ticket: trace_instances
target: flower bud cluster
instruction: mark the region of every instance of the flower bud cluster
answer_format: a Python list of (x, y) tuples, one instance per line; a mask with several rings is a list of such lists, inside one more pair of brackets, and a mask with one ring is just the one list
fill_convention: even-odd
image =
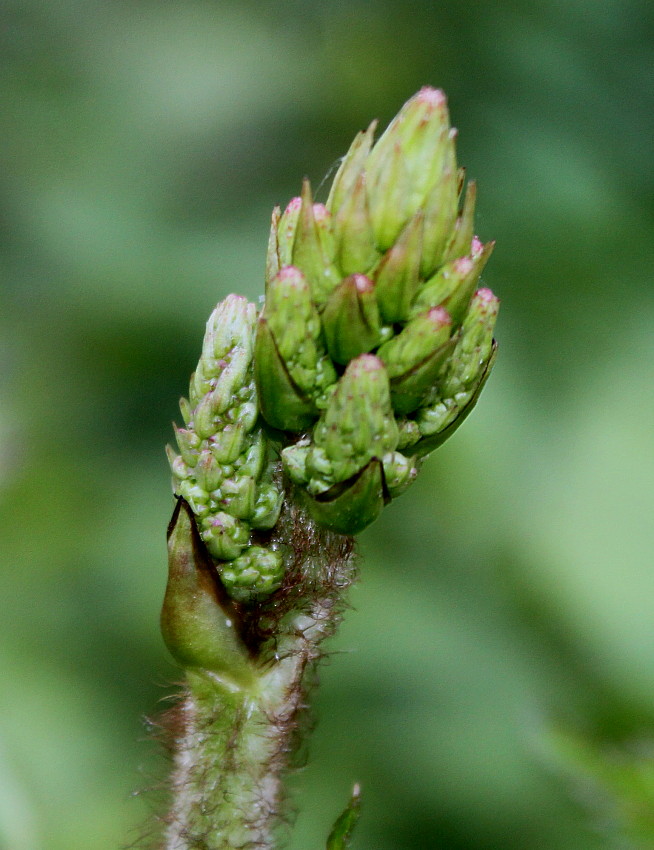
[(281, 434), (283, 466), (317, 521), (340, 533), (356, 533), (374, 520), (384, 504), (414, 481), (420, 460), (454, 431), (473, 407), (494, 361), (493, 332), (499, 301), (488, 289), (478, 289), (479, 279), (495, 243), (482, 244), (474, 234), (475, 183), (469, 182), (460, 205), (465, 173), (456, 167), (455, 132), (450, 126), (445, 95), (439, 90), (424, 88), (408, 102), (374, 145), (375, 123), (355, 138), (335, 177), (326, 205), (314, 203), (308, 180), (284, 212), (274, 210), (267, 257), (265, 305), (257, 323), (254, 370), (262, 417)]
[(279, 550), (252, 544), (252, 530), (273, 528), (278, 519), (283, 495), (274, 480), (270, 445), (261, 428), (253, 370), (253, 349), (256, 308), (241, 296), (230, 295), (216, 307), (208, 322), (200, 360), (190, 382), (189, 399), (179, 402), (186, 427), (175, 429), (179, 456), (171, 447), (167, 449), (174, 479), (175, 493), (186, 500), (196, 516), (200, 535), (217, 564), (224, 585), (232, 597), (240, 601), (254, 601), (267, 596), (280, 586), (283, 575), (283, 558)]

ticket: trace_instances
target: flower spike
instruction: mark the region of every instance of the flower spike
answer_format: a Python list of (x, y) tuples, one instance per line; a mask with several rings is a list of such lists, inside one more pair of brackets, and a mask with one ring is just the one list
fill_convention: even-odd
[(469, 180), (459, 209), (466, 173), (456, 162), (456, 130), (451, 127), (446, 97), (441, 90), (425, 87), (407, 102), (376, 143), (376, 122), (357, 135), (334, 177), (326, 205), (314, 202), (308, 179), (283, 211), (273, 210), (266, 265), (266, 297), (260, 315), (244, 300), (232, 295), (218, 307), (206, 334), (202, 358), (192, 379), (188, 402), (181, 403), (185, 425), (175, 431), (180, 455), (168, 449), (177, 493), (185, 498), (197, 517), (199, 531), (235, 599), (257, 601), (271, 594), (282, 580), (282, 556), (252, 536), (257, 529), (274, 529), (280, 511), (283, 481), (303, 500), (318, 523), (344, 535), (358, 532), (415, 479), (419, 462), (457, 428), (472, 409), (491, 370), (497, 352), (492, 334), (499, 302), (479, 281), (494, 246), (473, 236), (477, 186)]

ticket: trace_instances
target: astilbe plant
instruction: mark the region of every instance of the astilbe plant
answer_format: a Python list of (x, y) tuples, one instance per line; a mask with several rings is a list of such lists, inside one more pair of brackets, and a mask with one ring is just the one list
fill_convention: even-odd
[[(375, 123), (358, 135), (338, 168), (326, 204), (315, 203), (308, 180), (284, 211), (273, 210), (262, 310), (235, 294), (218, 304), (208, 322), (201, 356), (181, 408), (184, 426), (176, 429), (178, 453), (168, 447), (177, 502), (169, 528), (169, 574), (161, 621), (165, 643), (187, 677), (175, 714), (171, 803), (162, 846), (169, 850), (275, 847), (284, 803), (284, 778), (299, 737), (298, 724), (324, 640), (334, 632), (355, 573), (353, 536), (375, 520), (383, 508), (413, 482), (425, 457), (453, 433), (474, 406), (495, 359), (493, 332), (499, 300), (478, 282), (494, 243), (482, 244), (474, 233), (475, 186), (456, 165), (455, 130), (450, 127), (446, 98), (440, 90), (424, 88), (409, 100), (375, 144)], [(358, 788), (326, 843), (333, 850), (347, 846), (358, 807)]]

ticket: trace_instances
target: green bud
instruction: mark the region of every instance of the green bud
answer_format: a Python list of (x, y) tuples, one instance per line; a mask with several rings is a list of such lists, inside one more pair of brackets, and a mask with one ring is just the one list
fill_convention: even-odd
[(306, 462), (311, 446), (311, 441), (308, 439), (303, 439), (281, 451), (283, 468), (295, 484), (299, 484), (306, 485), (310, 479), (310, 475), (307, 471)]
[(245, 445), (246, 433), (247, 429), (242, 421), (236, 421), (238, 422), (226, 424), (220, 432), (212, 436), (209, 442), (210, 448), (213, 455), (219, 464), (225, 464), (234, 463), (241, 454)]
[(219, 560), (231, 560), (237, 557), (248, 543), (249, 535), (247, 525), (224, 511), (220, 511), (209, 516), (202, 517), (200, 534), (209, 551), (213, 557)]
[(300, 197), (294, 197), (288, 204), (278, 223), (277, 230), (277, 243), (278, 271), (287, 266), (292, 264), (292, 257), (296, 231), (302, 205), (302, 201)]
[(414, 463), (414, 459), (406, 457), (398, 451), (389, 453), (382, 458), (382, 461), (386, 488), (390, 497), (395, 498), (403, 493), (416, 478), (418, 471)]
[[(240, 377), (240, 382), (243, 383), (248, 364), (252, 356), (252, 332), (256, 319), (256, 306), (248, 302), (244, 297), (232, 294), (219, 303), (212, 313), (207, 323), (202, 350), (202, 354), (196, 373), (208, 378), (219, 377), (227, 366), (232, 366)], [(209, 387), (201, 387), (202, 393), (206, 392)]]
[(259, 431), (252, 439), (246, 451), (242, 453), (238, 467), (240, 475), (248, 475), (256, 479), (260, 478), (264, 470), (267, 461), (268, 453), (268, 442), (263, 432)]
[(220, 575), (222, 582), (227, 589), (232, 599), (243, 603), (255, 603), (268, 597), (281, 586), (284, 574), (284, 564), (281, 552), (259, 546), (250, 546), (243, 553), (233, 560), (219, 566)]
[(455, 325), (460, 324), (467, 310), (483, 269), (494, 248), (494, 241), (484, 245), (474, 237), (470, 255), (458, 258), (442, 266), (435, 275), (426, 282), (418, 294), (412, 312), (413, 316), (430, 307), (440, 305), (447, 309)]
[(253, 512), (249, 520), (252, 528), (261, 529), (270, 529), (274, 527), (279, 517), (283, 501), (283, 494), (273, 483), (264, 483), (259, 486), (256, 501)]
[(168, 535), (168, 581), (161, 616), (161, 629), (166, 645), (176, 661), (186, 668), (201, 668), (228, 678), (240, 687), (250, 686), (254, 680), (246, 648), (237, 634), (237, 617), (217, 577), (210, 558), (200, 539), (193, 514), (188, 504), (181, 499), (177, 503), (171, 522)]
[(194, 476), (199, 486), (208, 492), (215, 490), (220, 486), (224, 476), (222, 469), (210, 450), (206, 449), (199, 453), (198, 461), (194, 468)]
[(266, 287), (279, 271), (281, 267), (280, 263), (278, 237), (278, 232), (281, 216), (281, 210), (279, 206), (275, 206), (272, 213), (271, 224), (266, 261), (265, 278)]
[(499, 300), (490, 289), (482, 288), (475, 293), (462, 326), (460, 335), (444, 376), (439, 382), (440, 391), (446, 396), (454, 396), (459, 392), (467, 390), (477, 383), (493, 349), (493, 333), (499, 310)]
[(222, 507), (232, 516), (238, 519), (248, 520), (254, 512), (256, 496), (256, 481), (251, 477), (244, 474), (237, 477), (227, 478), (221, 484)]
[(424, 215), (420, 209), (409, 222), (395, 244), (387, 251), (374, 272), (377, 300), (382, 318), (390, 324), (406, 320), (410, 312), (410, 308), (420, 284), (420, 265), (421, 261)]
[(413, 446), (421, 439), (422, 435), (417, 424), (412, 418), (402, 417), (398, 421), (398, 430), (399, 434), (398, 445), (398, 449), (402, 451)]
[(181, 497), (189, 504), (196, 516), (203, 517), (207, 515), (209, 511), (209, 493), (187, 475), (183, 479), (177, 481), (176, 492)]
[(360, 788), (357, 783), (353, 788), (351, 798), (346, 808), (336, 820), (329, 835), (326, 845), (326, 850), (348, 850), (350, 843), (353, 831), (359, 818), (360, 810)]
[(360, 354), (370, 351), (380, 343), (380, 318), (375, 295), (375, 287), (372, 281), (363, 275), (351, 275), (343, 280), (332, 293), (325, 306), (322, 319), (328, 351), (333, 361), (344, 365)]
[(441, 185), (443, 172), (449, 167), (449, 120), (446, 97), (442, 91), (425, 87), (407, 102), (374, 147), (365, 164), (372, 215), (379, 246), (384, 250), (393, 243), (402, 229), (420, 208), (427, 206), (436, 186)]
[(409, 322), (401, 333), (379, 348), (378, 355), (385, 364), (390, 378), (391, 396), (394, 410), (400, 414), (407, 414), (419, 406), (424, 400), (439, 374), (443, 362), (453, 347), (453, 343), (450, 339), (452, 324), (449, 314), (443, 308), (437, 307), (417, 316)]
[(342, 162), (333, 181), (327, 203), (327, 209), (334, 215), (338, 213), (346, 199), (350, 196), (361, 173), (373, 143), (377, 122), (373, 121), (365, 132), (358, 133)]
[(191, 469), (184, 461), (182, 457), (177, 455), (172, 447), (168, 443), (165, 448), (165, 449), (173, 474), (177, 479), (182, 480), (189, 478), (191, 474)]
[[(300, 214), (298, 218), (292, 252), (292, 264), (302, 272), (310, 286), (313, 298), (316, 303), (322, 303), (337, 283), (340, 277), (333, 264), (335, 251), (335, 246), (329, 223), (329, 212), (321, 205), (314, 205), (309, 181), (305, 179), (302, 189)], [(320, 221), (320, 226), (316, 218), (316, 212)]]
[(468, 181), (464, 203), (462, 211), (455, 223), (450, 240), (446, 248), (443, 260), (445, 262), (467, 255), (471, 252), (472, 241), (474, 234), (474, 217), (476, 202), (476, 185), (475, 181)]
[(489, 375), (496, 357), (497, 346), (493, 339), (493, 331), (499, 307), (499, 301), (489, 289), (479, 289), (473, 298), (455, 347), (439, 378), (436, 393), (427, 405), (419, 410), (415, 418), (423, 438), (411, 449), (421, 456), (429, 453), (447, 439), (463, 422), (472, 410)]
[(300, 430), (308, 426), (317, 413), (316, 400), (336, 379), (336, 373), (324, 350), (321, 335), (320, 317), (313, 302), (309, 285), (300, 271), (290, 265), (282, 269), (269, 286), (264, 310), (258, 324), (255, 355), (255, 374), (263, 416), (270, 425), (281, 430)]
[(261, 316), (257, 330), (255, 365), (255, 373), (257, 384), (260, 389), (260, 402), (262, 415), (268, 424), (280, 430), (300, 431), (308, 427), (317, 417), (317, 406), (306, 396), (291, 376), (286, 364), (280, 354), (273, 334), (266, 319)]
[(361, 172), (351, 191), (347, 194), (334, 219), (334, 230), (336, 245), (336, 261), (343, 274), (366, 273), (373, 268), (379, 257), (375, 241), (366, 188), (366, 174)]
[(454, 141), (456, 137), (456, 130), (450, 130), (447, 136), (443, 169), (426, 200), (424, 210), (425, 215), (422, 259), (421, 264), (421, 276), (426, 277), (432, 274), (442, 261), (457, 216), (459, 184), (456, 162)]
[(256, 309), (243, 298), (231, 295), (218, 305), (208, 322), (200, 360), (191, 381), (190, 401), (180, 404), (188, 427), (175, 431), (182, 456), (177, 457), (171, 448), (167, 449), (175, 482), (175, 492), (185, 500), (198, 519), (199, 533), (210, 555), (220, 562), (234, 561), (250, 546), (252, 528), (272, 528), (278, 519), (282, 498), (282, 491), (274, 482), (268, 441), (261, 426), (257, 427), (258, 409), (253, 360)]
[(174, 432), (180, 453), (185, 463), (192, 467), (196, 465), (198, 458), (199, 449), (201, 444), (201, 439), (195, 432), (187, 429), (180, 429), (173, 423)]
[(179, 401), (179, 405), (185, 425), (186, 423), (187, 427), (192, 420), (193, 413), (192, 408), (189, 402), (186, 398), (182, 397)]
[(378, 172), (374, 172), (371, 167), (372, 155), (367, 165), (368, 194), (374, 234), (377, 247), (380, 251), (385, 251), (392, 246), (414, 210), (410, 208), (411, 195), (406, 156), (402, 147), (398, 141), (393, 145)]
[[(331, 477), (336, 482), (348, 479), (375, 457), (379, 458), (396, 448), (398, 438), (397, 427), (391, 407), (388, 375), (383, 363), (379, 358), (369, 354), (364, 354), (351, 361), (336, 387), (323, 414), (314, 429), (313, 441), (316, 448), (323, 449), (332, 467)], [(311, 463), (311, 452), (306, 465)]]

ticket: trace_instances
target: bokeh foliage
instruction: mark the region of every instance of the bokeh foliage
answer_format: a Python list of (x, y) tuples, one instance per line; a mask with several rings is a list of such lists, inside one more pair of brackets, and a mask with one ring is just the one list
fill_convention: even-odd
[(136, 838), (158, 792), (133, 800), (129, 792), (154, 786), (163, 767), (138, 718), (156, 714), (177, 675), (156, 630), (165, 566), (164, 531), (172, 504), (163, 446), (199, 351), (203, 326), (214, 303), (233, 290), (255, 299), (261, 291), (270, 209), (298, 192), (303, 174), (317, 186), (357, 131), (377, 115), (385, 123), (423, 83), (444, 87), (459, 135), (459, 159), (479, 182), (478, 232), (498, 245), (483, 278), (503, 300), (498, 364), (476, 412), (452, 441), (431, 458), (417, 482), (362, 538), (362, 580), (321, 682), (310, 766), (294, 780), (300, 809), (290, 847), (321, 847), (355, 780), (363, 786), (363, 812), (354, 847), (492, 850), (650, 847), (654, 705), (654, 528), (652, 223), (652, 9), (648, 0), (501, 0), (496, 2), (233, 0), (3, 0), (0, 4), (0, 367), (0, 492), (2, 629), (0, 708), (0, 847), (10, 850), (108, 850)]

